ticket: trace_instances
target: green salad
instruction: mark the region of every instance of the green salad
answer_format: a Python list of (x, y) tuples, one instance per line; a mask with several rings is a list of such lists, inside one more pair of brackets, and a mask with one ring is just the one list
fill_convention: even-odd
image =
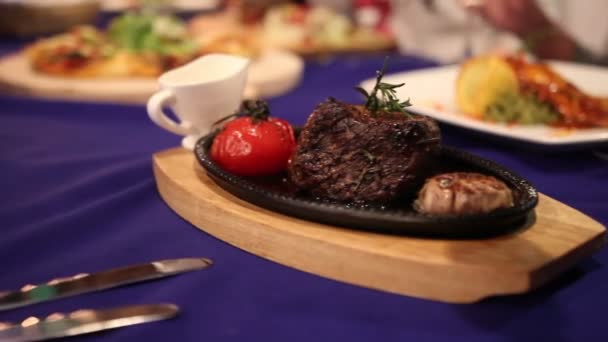
[(187, 55), (195, 53), (197, 49), (197, 45), (195, 41), (189, 37), (185, 24), (178, 18), (172, 16), (141, 13), (127, 13), (113, 20), (110, 24), (108, 31), (108, 35), (109, 39), (119, 46), (136, 53), (148, 52), (152, 52), (164, 55)]
[(484, 118), (491, 121), (507, 123), (532, 124), (551, 124), (559, 119), (559, 114), (549, 105), (541, 102), (533, 96), (516, 93), (506, 93), (501, 96), (497, 96), (496, 100), (488, 105), (485, 111)]

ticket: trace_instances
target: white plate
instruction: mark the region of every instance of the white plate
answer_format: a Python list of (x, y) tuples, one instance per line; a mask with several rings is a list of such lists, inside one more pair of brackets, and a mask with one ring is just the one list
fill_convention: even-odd
[[(500, 136), (550, 146), (559, 146), (608, 142), (608, 129), (604, 128), (580, 129), (571, 129), (555, 128), (544, 125), (510, 125), (479, 121), (464, 115), (456, 108), (454, 96), (454, 87), (459, 65), (446, 66), (386, 75), (382, 81), (389, 83), (405, 83), (405, 86), (398, 89), (398, 96), (402, 99), (410, 98), (413, 105), (409, 109), (413, 112), (430, 116), (438, 120), (449, 124)], [(608, 96), (608, 68), (571, 63), (553, 61), (548, 63), (558, 72), (582, 90), (590, 94)], [(373, 87), (376, 79), (369, 79), (361, 83), (363, 87), (368, 90)]]
[[(100, 101), (107, 102), (136, 103), (145, 103), (150, 96), (156, 91), (158, 86), (155, 78), (143, 78), (89, 79), (67, 78), (43, 75), (35, 72), (30, 68), (29, 62), (23, 54), (9, 55), (0, 59), (0, 90), (6, 88), (11, 91), (27, 95), (64, 99)], [(266, 51), (252, 62), (249, 69), (247, 88), (245, 94), (246, 98), (269, 98), (281, 95), (295, 87), (300, 81), (304, 67), (304, 62), (302, 58), (292, 53), (283, 51)]]

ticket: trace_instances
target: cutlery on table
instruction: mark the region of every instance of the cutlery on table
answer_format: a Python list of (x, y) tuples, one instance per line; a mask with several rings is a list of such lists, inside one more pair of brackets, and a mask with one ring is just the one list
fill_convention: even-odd
[(170, 276), (186, 272), (203, 269), (212, 265), (212, 260), (204, 258), (182, 258), (157, 261), (107, 270), (90, 274), (82, 273), (70, 277), (54, 279), (44, 284), (32, 285), (25, 285), (20, 290), (8, 292), (0, 292), (0, 311), (24, 306), (40, 302), (97, 291)]
[(52, 314), (45, 318), (29, 317), (19, 323), (12, 324), (0, 322), (0, 341), (9, 342), (40, 341), (55, 338), (79, 335), (145, 323), (168, 319), (174, 317), (179, 311), (178, 307), (172, 304), (149, 304), (145, 305), (126, 306), (100, 310), (80, 310), (65, 314), (58, 313)]

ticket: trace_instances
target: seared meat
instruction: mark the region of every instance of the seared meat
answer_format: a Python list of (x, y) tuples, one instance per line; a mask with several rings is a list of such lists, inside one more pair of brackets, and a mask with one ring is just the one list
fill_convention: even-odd
[(569, 82), (549, 66), (542, 63), (530, 63), (522, 58), (507, 58), (506, 60), (515, 71), (523, 94), (530, 94), (534, 96), (543, 103), (549, 103), (562, 117), (559, 124), (572, 127), (608, 127), (608, 99), (592, 96), (585, 93)]
[(296, 186), (318, 197), (336, 201), (360, 204), (367, 203), (381, 204), (386, 203), (402, 195), (414, 192), (424, 177), (425, 170), (434, 152), (440, 144), (440, 132), (436, 122), (425, 116), (410, 115), (399, 112), (370, 114), (363, 106), (346, 104), (330, 98), (318, 106), (309, 118), (299, 137), (297, 147), (289, 169), (289, 177)]
[(424, 186), (420, 191), (415, 206), (418, 211), (429, 214), (446, 215), (461, 215), (483, 213), (489, 212), (496, 209), (513, 206), (513, 195), (509, 187), (501, 181), (491, 176), (474, 173), (455, 172), (457, 173), (451, 173), (443, 174), (427, 179)]

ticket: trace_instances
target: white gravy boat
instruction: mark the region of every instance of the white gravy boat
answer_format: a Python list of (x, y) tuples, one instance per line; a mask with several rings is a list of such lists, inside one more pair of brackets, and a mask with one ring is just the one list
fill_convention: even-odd
[[(248, 69), (250, 62), (247, 58), (224, 54), (208, 54), (180, 67), (169, 71), (160, 76), (158, 80), (161, 89), (150, 98), (147, 103), (147, 111), (151, 120), (159, 126), (175, 134), (186, 137), (182, 140), (182, 147), (192, 150), (197, 140), (209, 132), (213, 124), (220, 119), (233, 113), (238, 109), (242, 101), (247, 79)], [(179, 120), (179, 122), (174, 121), (164, 113), (164, 108), (170, 108)]]

